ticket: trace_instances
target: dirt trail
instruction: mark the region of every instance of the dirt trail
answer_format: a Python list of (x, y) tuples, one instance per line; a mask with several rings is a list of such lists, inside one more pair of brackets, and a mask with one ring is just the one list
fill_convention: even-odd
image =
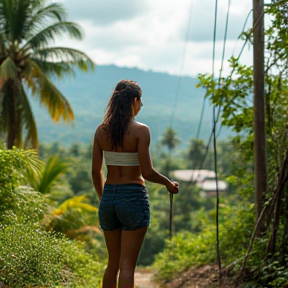
[(153, 270), (152, 270), (148, 268), (140, 268), (136, 270), (135, 275), (135, 282), (136, 288), (159, 288), (159, 285), (152, 280), (153, 276)]
[[(217, 274), (218, 276), (218, 269), (216, 265), (206, 265), (199, 267), (195, 267), (181, 274), (177, 278), (170, 282), (161, 286), (153, 281), (153, 269), (147, 268), (137, 269), (135, 273), (135, 282), (136, 288), (180, 288), (178, 287), (185, 288), (214, 288), (218, 287)], [(223, 279), (222, 288), (229, 288), (234, 287), (234, 285)]]

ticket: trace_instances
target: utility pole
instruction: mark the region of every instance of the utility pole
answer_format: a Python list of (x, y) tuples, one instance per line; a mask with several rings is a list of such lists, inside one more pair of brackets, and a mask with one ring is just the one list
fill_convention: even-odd
[(255, 182), (255, 198), (256, 218), (256, 222), (260, 215), (263, 205), (263, 196), (265, 195), (267, 188), (267, 178), (266, 155), (265, 119), (264, 89), (264, 0), (253, 0), (253, 53), (254, 59), (253, 63), (254, 69), (254, 160)]

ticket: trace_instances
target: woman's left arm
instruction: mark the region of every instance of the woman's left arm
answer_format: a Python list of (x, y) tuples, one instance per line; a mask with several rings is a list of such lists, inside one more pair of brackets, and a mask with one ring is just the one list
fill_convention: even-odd
[(103, 161), (103, 152), (99, 145), (98, 139), (100, 131), (99, 127), (98, 127), (95, 134), (94, 139), (92, 154), (92, 175), (93, 183), (99, 199), (100, 202), (101, 200), (102, 194), (105, 181), (104, 176), (102, 171)]

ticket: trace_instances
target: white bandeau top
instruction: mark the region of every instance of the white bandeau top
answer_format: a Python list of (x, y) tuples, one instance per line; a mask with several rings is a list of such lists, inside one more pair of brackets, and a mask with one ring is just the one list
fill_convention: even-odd
[(140, 165), (138, 156), (138, 152), (121, 152), (105, 151), (103, 150), (104, 157), (105, 159), (106, 165), (115, 166), (138, 166)]

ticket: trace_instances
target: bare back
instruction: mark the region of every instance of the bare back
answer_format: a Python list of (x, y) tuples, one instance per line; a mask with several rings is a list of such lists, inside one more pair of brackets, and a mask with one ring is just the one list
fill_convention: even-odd
[[(123, 184), (136, 183), (140, 184), (145, 185), (145, 181), (141, 174), (141, 166), (112, 166), (108, 165), (107, 168), (108, 170), (106, 182), (108, 184)], [(118, 152), (136, 152), (141, 153), (138, 148), (139, 148), (139, 141), (141, 141), (141, 132), (146, 125), (140, 123), (133, 120), (131, 120), (128, 125), (128, 127), (123, 140), (123, 149), (118, 147), (119, 148), (113, 151)], [(102, 151), (112, 151), (110, 142), (106, 135), (106, 131), (105, 131), (99, 126), (96, 132), (96, 138), (98, 142), (99, 147)]]

